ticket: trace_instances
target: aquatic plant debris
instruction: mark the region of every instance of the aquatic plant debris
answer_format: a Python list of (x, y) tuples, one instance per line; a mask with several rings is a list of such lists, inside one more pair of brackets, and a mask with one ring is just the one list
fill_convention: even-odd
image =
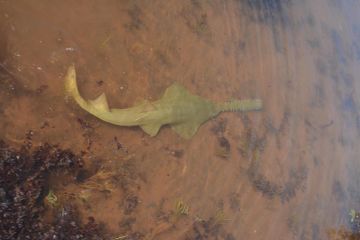
[(198, 129), (203, 123), (212, 118), (225, 111), (252, 111), (262, 109), (262, 102), (260, 99), (234, 100), (219, 104), (217, 104), (192, 94), (179, 84), (175, 83), (166, 89), (164, 94), (161, 99), (153, 102), (146, 101), (136, 106), (130, 108), (122, 109), (109, 108), (105, 94), (103, 93), (94, 100), (85, 100), (80, 94), (77, 86), (75, 66), (71, 65), (68, 69), (65, 79), (65, 89), (67, 94), (77, 102), (79, 106), (91, 114), (104, 121), (113, 124), (123, 126), (140, 126), (145, 132), (151, 136), (156, 136), (162, 125), (170, 125), (175, 132), (185, 139), (189, 139), (194, 136)]
[(50, 189), (47, 196), (45, 198), (48, 203), (49, 203), (51, 207), (55, 207), (58, 206), (58, 199), (57, 197), (51, 189)]

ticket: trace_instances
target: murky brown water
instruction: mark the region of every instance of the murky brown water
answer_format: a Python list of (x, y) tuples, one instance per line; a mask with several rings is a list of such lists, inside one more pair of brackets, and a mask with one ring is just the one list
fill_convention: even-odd
[[(54, 183), (52, 187), (61, 204), (71, 201), (79, 207), (84, 218), (91, 216), (104, 224), (114, 239), (129, 239), (134, 232), (146, 239), (327, 239), (329, 231), (349, 223), (350, 209), (360, 210), (360, 150), (357, 146), (360, 135), (360, 81), (360, 27), (359, 2), (354, 0), (278, 1), (243, 0), (129, 1), (68, 1), (20, 1), (0, 1), (1, 25), (0, 52), (0, 72), (3, 76), (0, 88), (0, 137), (13, 145), (21, 144), (27, 131), (32, 130), (34, 144), (51, 143), (84, 155), (87, 166), (83, 183)], [(117, 127), (100, 121), (64, 99), (63, 80), (67, 67), (73, 63), (77, 66), (79, 89), (86, 98), (93, 98), (105, 91), (111, 106), (120, 108), (130, 106), (143, 99), (156, 100), (170, 84), (177, 81), (196, 94), (218, 102), (234, 98), (261, 98), (264, 103), (264, 111), (248, 113), (224, 113), (203, 125), (191, 140), (183, 140), (169, 128), (164, 127), (156, 137), (150, 138), (139, 128)]]

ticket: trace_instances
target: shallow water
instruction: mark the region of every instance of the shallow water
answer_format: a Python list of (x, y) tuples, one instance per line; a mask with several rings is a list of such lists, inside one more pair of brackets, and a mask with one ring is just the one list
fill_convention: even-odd
[[(360, 83), (357, 79), (360, 74), (360, 4), (355, 0), (277, 1), (266, 0), (118, 1), (22, 1), (0, 1), (0, 138), (15, 146), (21, 144), (28, 130), (34, 131), (33, 144), (52, 143), (84, 155), (87, 168), (83, 183), (53, 181), (53, 190), (61, 203), (71, 201), (78, 206), (84, 219), (90, 216), (103, 223), (113, 238), (140, 233), (147, 239), (328, 239), (330, 230), (349, 225), (349, 213), (351, 209), (360, 210), (360, 168), (358, 143), (360, 135)], [(101, 122), (64, 97), (64, 74), (71, 63), (76, 65), (80, 92), (90, 100), (105, 91), (111, 106), (119, 108), (128, 107), (144, 99), (157, 100), (174, 81), (180, 83), (195, 94), (219, 102), (230, 99), (261, 98), (265, 104), (262, 111), (246, 113), (224, 113), (205, 123), (191, 140), (182, 139), (168, 127), (163, 127), (156, 137), (150, 137), (137, 127), (120, 127)]]

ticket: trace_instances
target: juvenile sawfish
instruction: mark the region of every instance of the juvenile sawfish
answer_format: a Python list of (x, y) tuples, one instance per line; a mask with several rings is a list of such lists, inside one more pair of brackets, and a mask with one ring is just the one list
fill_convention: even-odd
[(174, 131), (184, 138), (188, 139), (192, 137), (203, 123), (212, 118), (225, 111), (247, 111), (260, 110), (262, 107), (262, 102), (260, 99), (246, 100), (234, 100), (219, 104), (217, 104), (190, 93), (182, 86), (176, 83), (167, 88), (161, 99), (153, 102), (146, 101), (134, 107), (123, 109), (109, 108), (106, 97), (104, 93), (94, 100), (85, 100), (80, 94), (77, 86), (75, 66), (71, 65), (68, 69), (65, 79), (65, 87), (67, 94), (75, 100), (81, 108), (102, 120), (109, 123), (122, 126), (140, 126), (145, 132), (151, 136), (155, 136), (163, 125), (170, 125)]

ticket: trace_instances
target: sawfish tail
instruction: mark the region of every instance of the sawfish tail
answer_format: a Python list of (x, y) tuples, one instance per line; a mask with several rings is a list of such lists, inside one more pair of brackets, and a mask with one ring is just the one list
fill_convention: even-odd
[(78, 89), (76, 79), (76, 73), (74, 65), (71, 65), (68, 69), (67, 73), (65, 77), (65, 89), (66, 97), (69, 98), (73, 98), (83, 109), (88, 110), (89, 106), (88, 102), (84, 99), (81, 96)]
[(109, 109), (106, 98), (105, 94), (101, 94), (99, 97), (94, 100), (86, 100), (80, 95), (77, 84), (76, 77), (76, 73), (74, 65), (71, 65), (68, 69), (67, 73), (65, 77), (65, 90), (66, 96), (71, 98), (75, 100), (81, 108), (82, 108), (88, 112), (100, 118), (101, 119), (106, 120), (106, 115), (109, 111)]
[(219, 112), (230, 111), (252, 111), (261, 110), (263, 106), (262, 101), (259, 99), (247, 99), (245, 100), (232, 100), (218, 105), (217, 108)]
[(95, 99), (91, 100), (87, 100), (83, 98), (79, 92), (76, 79), (76, 73), (74, 65), (71, 65), (68, 69), (67, 73), (65, 77), (65, 92), (68, 98), (72, 99), (83, 109), (98, 118), (102, 120), (113, 124), (125, 126), (129, 126), (140, 125), (142, 122), (137, 120), (143, 116), (142, 112), (139, 112), (139, 108), (117, 109), (110, 109), (107, 102), (106, 95), (103, 93)]

